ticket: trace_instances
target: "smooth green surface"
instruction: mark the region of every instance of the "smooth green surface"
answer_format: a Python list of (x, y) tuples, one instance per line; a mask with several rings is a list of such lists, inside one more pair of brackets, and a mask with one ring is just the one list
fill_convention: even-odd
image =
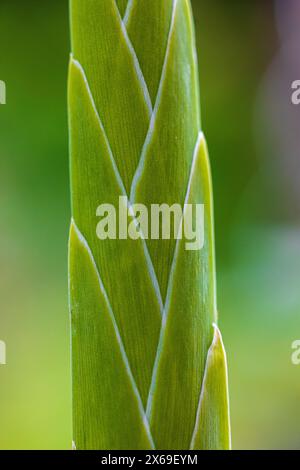
[(214, 339), (208, 353), (205, 372), (197, 414), (196, 424), (193, 435), (191, 449), (211, 449), (218, 450), (229, 449), (231, 445), (230, 419), (228, 413), (229, 407), (228, 394), (227, 392), (228, 382), (227, 361), (220, 331), (215, 327)]
[[(216, 318), (213, 219), (211, 179), (206, 146), (200, 126), (199, 87), (192, 15), (189, 2), (185, 0), (166, 1), (152, 0), (150, 8), (148, 2), (132, 1), (129, 6), (123, 23), (124, 11), (118, 11), (115, 1), (73, 0), (71, 4), (72, 50), (69, 80), (72, 210), (76, 231), (93, 261), (93, 274), (86, 254), (71, 229), (70, 246), (70, 294), (73, 346), (73, 409), (75, 446), (79, 449), (146, 448), (151, 443), (157, 449), (189, 449), (195, 425), (207, 355), (213, 336), (212, 325)], [(205, 204), (205, 245), (202, 251), (186, 251), (185, 240), (116, 240), (99, 241), (96, 234), (96, 209), (101, 204), (111, 204), (118, 209), (119, 196), (128, 196), (131, 203), (144, 203), (150, 211), (150, 204)], [(95, 290), (98, 277), (107, 305)], [(209, 433), (218, 431), (207, 429), (207, 443), (215, 441)], [(124, 366), (118, 347), (126, 358)], [(226, 407), (226, 413), (221, 413), (220, 420), (229, 415)], [(224, 384), (223, 394), (227, 394), (227, 384)], [(141, 408), (137, 409), (137, 396)], [(119, 412), (127, 405), (126, 412)], [(131, 384), (125, 372), (132, 378)]]

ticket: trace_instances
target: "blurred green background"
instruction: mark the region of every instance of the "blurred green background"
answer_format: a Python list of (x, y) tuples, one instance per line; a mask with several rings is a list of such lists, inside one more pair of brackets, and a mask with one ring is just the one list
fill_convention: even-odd
[[(229, 363), (233, 440), (234, 449), (300, 448), (300, 368), (291, 364), (291, 343), (300, 337), (300, 244), (299, 145), (300, 111), (290, 104), (290, 83), (300, 77), (299, 58), (299, 30), (300, 10), (296, 0), (261, 1), (194, 0), (201, 85), (203, 126), (209, 145), (214, 180), (220, 321), (227, 349)], [(1, 221), (0, 244), (0, 339), (7, 343), (7, 366), (0, 366), (0, 449), (69, 449), (71, 445), (71, 392), (67, 284), (67, 243), (70, 214), (68, 172), (68, 147), (66, 89), (69, 47), (68, 0), (0, 0), (0, 78), (7, 84), (7, 105), (0, 107), (0, 205)]]

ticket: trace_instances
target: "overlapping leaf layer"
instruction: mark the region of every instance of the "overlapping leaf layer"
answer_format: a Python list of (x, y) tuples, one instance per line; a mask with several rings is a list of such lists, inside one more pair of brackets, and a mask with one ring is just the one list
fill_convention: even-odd
[[(69, 273), (72, 329), (74, 439), (77, 449), (153, 449), (228, 448), (230, 444), (228, 410), (226, 359), (219, 332), (213, 325), (216, 318), (212, 191), (207, 150), (200, 123), (198, 74), (192, 17), (189, 0), (71, 0), (72, 51), (69, 80), (69, 100), (72, 208), (73, 217), (70, 236)], [(149, 208), (151, 204), (205, 204), (205, 245), (201, 251), (186, 251), (185, 240), (98, 240), (96, 233), (96, 209), (101, 204), (111, 204), (118, 210), (120, 196), (127, 196), (129, 203), (142, 203)]]

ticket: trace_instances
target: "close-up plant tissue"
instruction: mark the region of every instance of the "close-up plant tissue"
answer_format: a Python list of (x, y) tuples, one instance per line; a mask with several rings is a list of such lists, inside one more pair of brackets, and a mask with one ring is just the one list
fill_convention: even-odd
[(300, 86), (299, 33), (300, 9), (297, 0), (239, 2), (188, 0), (0, 0), (0, 133), (2, 226), (0, 256), (3, 267), (0, 286), (0, 450), (66, 450), (66, 458), (77, 460), (84, 452), (84, 459), (101, 465), (176, 464), (199, 465), (206, 451), (300, 449), (300, 375), (299, 267), (300, 231), (299, 179), (299, 106)]

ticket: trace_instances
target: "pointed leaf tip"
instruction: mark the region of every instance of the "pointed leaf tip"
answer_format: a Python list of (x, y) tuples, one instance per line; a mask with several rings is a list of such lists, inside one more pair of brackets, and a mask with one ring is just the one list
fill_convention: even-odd
[(195, 429), (192, 439), (191, 446), (191, 450), (231, 450), (231, 441), (229, 409), (228, 384), (227, 364), (226, 355), (220, 331), (216, 324), (214, 324), (214, 338), (208, 353), (205, 373), (200, 397)]

